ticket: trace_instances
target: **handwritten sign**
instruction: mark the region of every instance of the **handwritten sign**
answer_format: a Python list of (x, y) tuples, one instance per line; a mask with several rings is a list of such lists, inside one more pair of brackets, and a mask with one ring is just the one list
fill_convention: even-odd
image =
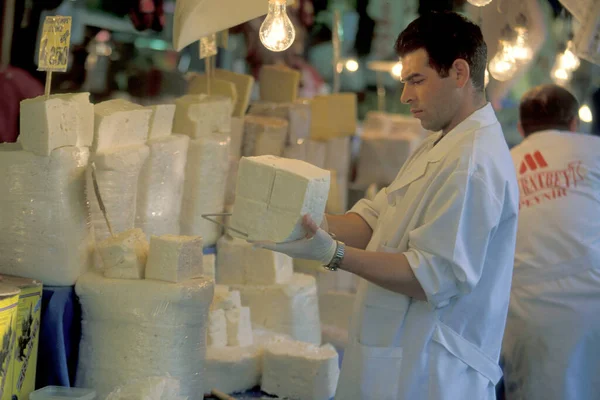
[(216, 55), (218, 51), (217, 46), (217, 35), (213, 33), (213, 34), (200, 38), (200, 54), (199, 58), (204, 59), (208, 57), (211, 57)]
[(72, 21), (71, 17), (63, 16), (47, 16), (44, 22), (40, 44), (39, 55), (38, 70), (53, 72), (66, 72), (68, 63)]

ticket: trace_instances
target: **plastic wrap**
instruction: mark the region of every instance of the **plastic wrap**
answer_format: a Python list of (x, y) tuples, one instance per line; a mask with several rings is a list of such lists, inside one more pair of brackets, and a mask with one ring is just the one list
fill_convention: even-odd
[(185, 168), (189, 143), (189, 137), (182, 135), (174, 135), (163, 138), (155, 139), (148, 141), (149, 155), (140, 172), (138, 187), (135, 226), (142, 229), (148, 237), (152, 235), (160, 236), (166, 234), (178, 235), (180, 231), (179, 224), (185, 174)]
[(170, 376), (180, 381), (180, 395), (195, 399), (199, 393), (204, 393), (204, 363), (206, 351), (206, 326), (208, 310), (213, 296), (214, 285), (207, 279), (195, 279), (176, 284), (150, 280), (123, 280), (107, 279), (95, 273), (87, 273), (80, 277), (75, 288), (82, 307), (82, 332), (76, 381), (76, 386), (96, 389), (99, 398), (103, 399), (116, 388), (143, 378), (159, 376)]
[[(135, 224), (137, 191), (140, 172), (149, 154), (149, 148), (145, 145), (135, 145), (101, 152), (94, 155), (93, 159), (95, 163), (98, 185), (114, 235), (133, 228)], [(88, 174), (87, 197), (89, 201), (92, 220), (96, 242), (102, 241), (111, 236), (95, 195), (90, 172)]]
[(225, 204), (228, 205), (233, 205), (235, 201), (236, 186), (237, 180), (237, 176), (240, 158), (231, 156), (229, 159), (229, 168), (226, 185)]
[(373, 134), (363, 135), (360, 149), (355, 187), (359, 189), (365, 189), (370, 185), (374, 183), (380, 186), (387, 186), (394, 180), (401, 168), (405, 162), (422, 141), (422, 137), (418, 133), (404, 132), (406, 133), (393, 135)]
[(229, 164), (229, 136), (222, 134), (215, 134), (208, 138), (190, 140), (186, 168), (183, 199), (180, 217), (181, 235), (202, 236), (205, 247), (215, 245), (222, 232), (221, 227), (202, 218), (201, 214), (222, 213), (225, 205), (225, 193)]
[(294, 274), (291, 282), (286, 284), (268, 285), (231, 285), (231, 290), (238, 290), (241, 295), (242, 305), (250, 307), (253, 326), (260, 326), (273, 331), (291, 336), (293, 339), (315, 344), (321, 344), (321, 333), (316, 282), (314, 277), (301, 274)]
[(65, 147), (54, 150), (49, 156), (37, 156), (32, 153), (21, 150), (20, 144), (0, 144), (0, 164), (3, 172), (0, 176), (0, 273), (36, 279), (47, 285), (69, 286), (74, 284), (79, 275), (86, 271), (90, 264), (90, 256), (93, 243), (90, 227), (89, 213), (85, 196), (85, 172), (88, 164), (89, 152), (87, 148)]
[(188, 398), (179, 396), (180, 385), (178, 380), (170, 377), (149, 377), (151, 378), (140, 379), (125, 385), (114, 390), (105, 400), (187, 400)]

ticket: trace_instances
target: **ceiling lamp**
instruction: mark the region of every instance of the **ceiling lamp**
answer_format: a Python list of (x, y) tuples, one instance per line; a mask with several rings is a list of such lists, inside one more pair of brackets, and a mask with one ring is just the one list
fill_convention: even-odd
[(260, 28), (259, 35), (261, 41), (266, 48), (272, 51), (277, 52), (283, 51), (289, 48), (292, 44), (295, 38), (295, 30), (293, 25), (286, 12), (286, 0), (269, 0), (268, 13)]

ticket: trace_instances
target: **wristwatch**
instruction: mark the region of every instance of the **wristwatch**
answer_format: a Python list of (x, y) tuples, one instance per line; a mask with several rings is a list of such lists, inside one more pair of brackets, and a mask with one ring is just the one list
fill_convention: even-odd
[(332, 259), (329, 264), (325, 265), (324, 264), (324, 268), (330, 271), (337, 271), (344, 257), (345, 251), (345, 245), (344, 243), (340, 241), (336, 241), (336, 250)]

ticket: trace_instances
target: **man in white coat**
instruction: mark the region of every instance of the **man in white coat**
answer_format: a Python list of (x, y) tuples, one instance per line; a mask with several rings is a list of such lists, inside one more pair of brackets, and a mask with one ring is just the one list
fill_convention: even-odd
[(520, 195), (520, 210), (511, 298), (502, 352), (504, 364), (506, 399), (549, 400), (575, 399), (579, 400), (598, 399), (600, 392), (600, 138), (577, 133), (579, 105), (574, 96), (565, 89), (554, 85), (546, 85), (531, 89), (523, 96), (520, 106), (520, 130), (525, 140), (511, 151), (517, 172)]
[(284, 244), (262, 243), (258, 245), (299, 258), (318, 260), (331, 270), (339, 268), (357, 274), (361, 279), (335, 399), (411, 400), (436, 399), (495, 399), (495, 385), (502, 376), (498, 361), (508, 305), (517, 225), (518, 191), (510, 153), (492, 107), (485, 99), (484, 84), (487, 50), (479, 27), (456, 13), (432, 13), (414, 20), (399, 36), (395, 47), (403, 63), (402, 77), (405, 84), (401, 99), (426, 130), (434, 131), (406, 162), (391, 185), (380, 191), (372, 201), (362, 199), (344, 216), (327, 216), (321, 229), (306, 216), (304, 221), (308, 234), (306, 239)]

